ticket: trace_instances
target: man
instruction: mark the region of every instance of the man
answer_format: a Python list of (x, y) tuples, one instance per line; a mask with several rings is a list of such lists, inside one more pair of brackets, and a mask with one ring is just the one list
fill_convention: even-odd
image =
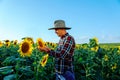
[(74, 38), (70, 35), (68, 34), (66, 30), (72, 29), (70, 28), (65, 26), (65, 21), (63, 20), (57, 20), (54, 22), (54, 26), (53, 28), (49, 28), (49, 30), (55, 30), (55, 32), (60, 38), (57, 49), (55, 51), (50, 49), (51, 48), (46, 47), (42, 48), (39, 48), (39, 50), (46, 52), (51, 56), (53, 56), (55, 59), (55, 66), (56, 76), (56, 80), (75, 80), (75, 78), (73, 68), (73, 58), (74, 54), (75, 44)]

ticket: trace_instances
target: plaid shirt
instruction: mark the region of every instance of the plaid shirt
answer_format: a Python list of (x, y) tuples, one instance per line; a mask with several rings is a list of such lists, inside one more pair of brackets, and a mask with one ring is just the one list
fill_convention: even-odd
[(56, 57), (55, 58), (55, 69), (57, 73), (62, 74), (67, 70), (69, 70), (73, 71), (73, 63), (72, 65), (74, 52), (75, 47), (75, 43), (74, 38), (67, 33), (68, 34), (66, 34), (62, 37), (61, 38), (58, 44), (58, 46), (56, 50), (57, 51), (51, 50), (50, 52), (50, 56)]

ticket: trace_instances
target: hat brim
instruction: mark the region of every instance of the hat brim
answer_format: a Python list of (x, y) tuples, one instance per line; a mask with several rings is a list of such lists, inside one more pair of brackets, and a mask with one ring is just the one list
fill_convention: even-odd
[(63, 27), (59, 28), (54, 28), (56, 27), (52, 28), (47, 29), (49, 30), (60, 29), (64, 29), (68, 30), (72, 28), (67, 27), (61, 28)]

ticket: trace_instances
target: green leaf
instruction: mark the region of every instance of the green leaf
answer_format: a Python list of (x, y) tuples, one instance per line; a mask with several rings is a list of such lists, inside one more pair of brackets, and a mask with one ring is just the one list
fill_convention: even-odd
[(0, 68), (0, 74), (5, 75), (12, 73), (14, 71), (13, 68), (12, 70), (13, 66), (8, 66)]
[(2, 79), (5, 80), (15, 80), (16, 76), (15, 74), (11, 74), (11, 75), (6, 76)]

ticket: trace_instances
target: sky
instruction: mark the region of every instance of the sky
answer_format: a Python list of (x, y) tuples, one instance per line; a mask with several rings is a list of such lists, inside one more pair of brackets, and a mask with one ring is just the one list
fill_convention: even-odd
[(76, 43), (88, 43), (91, 38), (97, 37), (99, 41), (99, 43), (115, 43), (120, 42), (120, 0), (0, 0), (0, 40), (7, 40), (5, 39), (14, 40), (20, 40), (24, 37), (32, 37), (35, 42), (37, 38), (41, 38), (45, 41), (54, 42), (58, 42), (60, 38), (56, 35), (54, 30), (48, 30), (48, 28), (54, 27), (54, 21), (60, 19), (64, 20), (67, 27), (71, 27), (72, 29), (66, 31), (75, 38)]

